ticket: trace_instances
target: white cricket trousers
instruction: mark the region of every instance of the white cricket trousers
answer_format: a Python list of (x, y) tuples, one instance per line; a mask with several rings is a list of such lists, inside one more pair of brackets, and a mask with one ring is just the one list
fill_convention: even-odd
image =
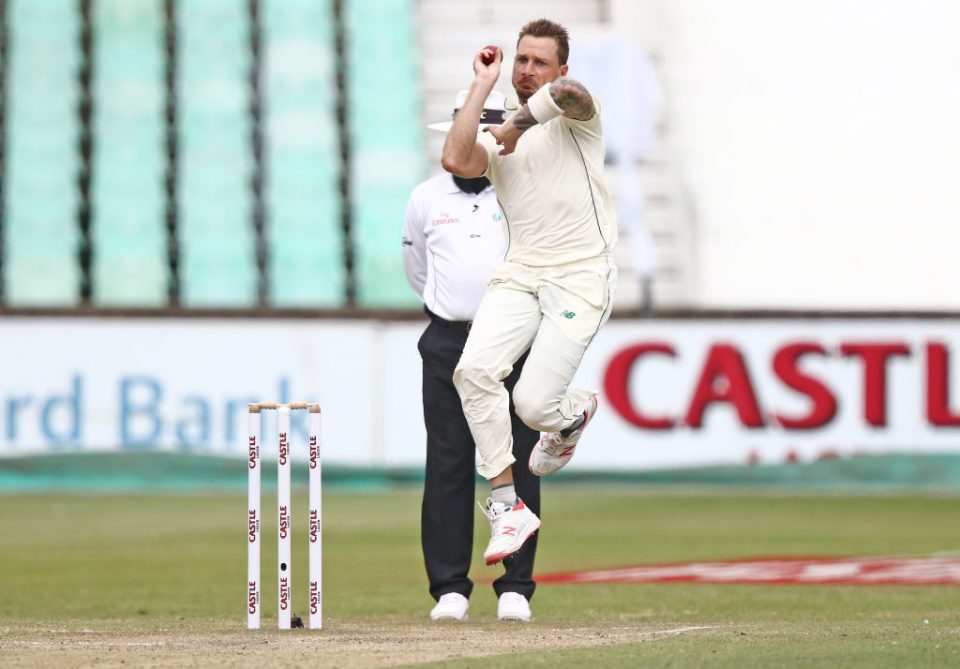
[(558, 266), (534, 267), (508, 261), (497, 266), (473, 322), (463, 353), (455, 370), (453, 380), (460, 396), (465, 416), (480, 455), (479, 473), (487, 479), (495, 478), (514, 463), (509, 397), (502, 381), (511, 373), (514, 364), (529, 347), (530, 353), (512, 395), (517, 415), (530, 427), (541, 432), (557, 432), (570, 426), (583, 412), (594, 391), (569, 388), (585, 351), (599, 329), (609, 317), (617, 270), (610, 255)]

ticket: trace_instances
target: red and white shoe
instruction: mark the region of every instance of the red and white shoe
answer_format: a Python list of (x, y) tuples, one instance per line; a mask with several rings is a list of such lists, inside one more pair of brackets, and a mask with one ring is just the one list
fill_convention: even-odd
[(484, 558), (487, 565), (492, 565), (512, 555), (521, 549), (526, 540), (530, 538), (540, 527), (540, 520), (520, 499), (514, 506), (496, 502), (488, 497), (486, 509), (480, 508), (491, 522), (491, 539), (484, 553)]
[(531, 472), (539, 478), (557, 472), (569, 462), (586, 427), (595, 415), (598, 404), (596, 394), (589, 401), (583, 413), (583, 421), (579, 427), (565, 438), (560, 432), (543, 434), (531, 453), (528, 465)]

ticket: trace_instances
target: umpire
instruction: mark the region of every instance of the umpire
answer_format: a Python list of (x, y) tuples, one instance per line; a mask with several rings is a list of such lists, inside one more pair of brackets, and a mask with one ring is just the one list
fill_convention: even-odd
[[(422, 359), (424, 421), (427, 435), (426, 466), (421, 523), (421, 540), (430, 591), (437, 603), (431, 612), (432, 620), (466, 620), (473, 584), (468, 575), (473, 548), (476, 449), (452, 377), (464, 347), (473, 317), (484, 294), (494, 265), (503, 260), (507, 246), (495, 193), (486, 177), (467, 179), (443, 173), (417, 186), (412, 192), (405, 217), (402, 242), (405, 271), (413, 291), (422, 299), (429, 322), (417, 345)], [(529, 601), (535, 590), (533, 570), (537, 539), (535, 535), (513, 556), (504, 560), (505, 573), (492, 583), (498, 598), (498, 619), (530, 621)], [(526, 462), (540, 435), (518, 419), (510, 402), (515, 462), (513, 470), (517, 494), (538, 517), (540, 513), (540, 480), (529, 472)], [(503, 123), (506, 116), (504, 95), (494, 91), (486, 102), (482, 126)], [(511, 392), (527, 355), (522, 356), (504, 384)], [(454, 116), (466, 98), (466, 90), (457, 95)], [(429, 125), (432, 129), (447, 130), (452, 125), (448, 122)]]

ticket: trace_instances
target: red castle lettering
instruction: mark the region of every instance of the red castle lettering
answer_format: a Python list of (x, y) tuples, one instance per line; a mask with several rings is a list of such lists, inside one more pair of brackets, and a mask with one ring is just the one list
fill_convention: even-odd
[(257, 535), (259, 528), (259, 522), (257, 518), (257, 513), (255, 509), (248, 509), (248, 541), (251, 543), (255, 543), (257, 539)]
[(279, 609), (285, 611), (289, 608), (289, 592), (288, 577), (282, 577), (279, 581)]
[[(859, 368), (862, 391), (860, 414), (864, 424), (873, 428), (884, 428), (888, 421), (888, 403), (889, 369), (896, 359), (910, 359), (915, 353), (904, 341), (845, 341), (831, 347), (812, 341), (786, 341), (773, 350), (769, 365), (775, 381), (806, 399), (807, 406), (802, 411), (789, 413), (775, 409), (765, 412), (747, 359), (735, 343), (715, 342), (708, 347), (685, 405), (672, 412), (652, 413), (643, 407), (630, 391), (633, 378), (642, 374), (642, 362), (658, 357), (676, 360), (679, 354), (673, 343), (661, 341), (640, 342), (620, 349), (609, 361), (603, 377), (604, 391), (614, 411), (628, 423), (645, 430), (670, 430), (683, 427), (695, 430), (704, 429), (708, 413), (715, 407), (726, 406), (744, 427), (756, 429), (777, 425), (788, 431), (814, 430), (826, 427), (837, 418), (839, 403), (837, 391), (803, 364), (806, 359), (817, 358), (828, 363), (845, 364), (849, 359)], [(921, 350), (925, 358), (925, 419), (932, 427), (960, 427), (960, 408), (950, 407), (949, 347), (944, 342), (932, 341), (924, 344)]]
[(311, 614), (317, 614), (319, 607), (319, 586), (317, 581), (310, 581), (310, 610)]
[(279, 508), (279, 535), (281, 539), (286, 539), (288, 534), (289, 526), (288, 506), (282, 505)]
[(927, 361), (927, 419), (931, 425), (939, 427), (960, 427), (960, 411), (952, 410), (949, 405), (949, 351), (946, 344), (939, 342), (929, 342), (926, 347)]
[(309, 441), (309, 469), (316, 469), (319, 461), (319, 450), (316, 435), (311, 435)]
[(282, 431), (279, 435), (279, 454), (278, 461), (280, 465), (286, 465), (288, 460), (289, 452), (289, 446), (286, 433)]
[(259, 602), (259, 595), (256, 581), (248, 581), (248, 614), (256, 614)]
[(248, 440), (248, 467), (251, 469), (255, 469), (259, 460), (259, 449), (256, 442), (256, 437), (250, 436)]
[(311, 509), (309, 513), (309, 539), (310, 543), (315, 543), (318, 541), (319, 529), (319, 520), (317, 510)]

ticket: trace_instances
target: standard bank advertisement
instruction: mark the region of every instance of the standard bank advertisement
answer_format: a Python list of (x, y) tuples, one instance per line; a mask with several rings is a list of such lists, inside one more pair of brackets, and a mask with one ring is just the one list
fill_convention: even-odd
[[(322, 446), (324, 462), (362, 466), (416, 466), (422, 464), (425, 439), (417, 341), (426, 323), (318, 320), (12, 318), (1, 321), (0, 456), (83, 451), (160, 450), (244, 457), (247, 402), (316, 400), (322, 407)], [(960, 324), (942, 320), (651, 320), (611, 320), (588, 350), (574, 383), (600, 392), (600, 408), (570, 467), (585, 470), (611, 470), (810, 460), (870, 453), (960, 452)], [(306, 416), (293, 415), (294, 454), (306, 438)], [(269, 413), (263, 430), (266, 448), (273, 430)]]

